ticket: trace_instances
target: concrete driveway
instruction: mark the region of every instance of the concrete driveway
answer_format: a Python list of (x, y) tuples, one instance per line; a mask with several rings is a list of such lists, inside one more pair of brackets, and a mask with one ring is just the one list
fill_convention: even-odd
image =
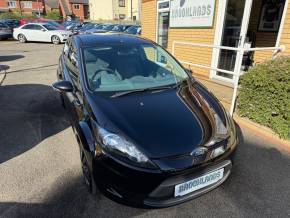
[(94, 197), (88, 194), (82, 180), (78, 148), (64, 111), (61, 107), (58, 97), (52, 90), (50, 85), (56, 78), (56, 68), (62, 45), (56, 46), (51, 44), (35, 43), (20, 44), (12, 41), (0, 41), (0, 65), (5, 65), (8, 70), (7, 76), (0, 88), (0, 217), (121, 217), (290, 217), (290, 155), (276, 149), (274, 144), (270, 144), (262, 138), (258, 138), (246, 129), (242, 129), (244, 140), (238, 149), (236, 162), (231, 176), (223, 185), (208, 194), (186, 203), (176, 206), (164, 209), (147, 210), (127, 207), (116, 203), (99, 194)]

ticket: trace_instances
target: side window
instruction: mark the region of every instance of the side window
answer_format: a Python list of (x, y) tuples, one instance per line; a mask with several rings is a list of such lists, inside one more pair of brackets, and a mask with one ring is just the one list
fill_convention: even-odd
[(157, 50), (151, 47), (144, 47), (144, 51), (147, 59), (150, 61), (157, 63), (160, 65), (166, 65), (167, 63), (167, 58), (161, 53)]
[(34, 25), (30, 24), (23, 26), (22, 29), (26, 29), (30, 30), (34, 28)]
[(71, 44), (69, 48), (68, 54), (67, 57), (67, 66), (73, 75), (73, 76), (78, 77), (79, 72), (78, 67), (78, 59), (77, 52), (74, 46)]
[(34, 25), (34, 30), (40, 30), (44, 29), (42, 26), (38, 25)]
[(67, 41), (64, 46), (63, 51), (64, 54), (67, 58), (69, 51), (69, 41)]

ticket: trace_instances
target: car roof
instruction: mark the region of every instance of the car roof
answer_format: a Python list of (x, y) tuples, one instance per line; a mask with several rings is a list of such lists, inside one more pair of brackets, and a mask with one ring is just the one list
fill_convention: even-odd
[(155, 43), (147, 39), (137, 36), (121, 33), (99, 33), (97, 34), (77, 35), (73, 36), (76, 40), (78, 42), (84, 47), (91, 46), (96, 44), (113, 43), (120, 43), (120, 42), (128, 44), (150, 43)]
[(34, 24), (43, 25), (48, 23), (45, 22), (30, 22), (24, 25)]

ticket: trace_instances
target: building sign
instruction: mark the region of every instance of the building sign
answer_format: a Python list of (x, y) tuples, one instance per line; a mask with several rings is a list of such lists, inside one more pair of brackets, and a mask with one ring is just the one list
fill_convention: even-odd
[(170, 9), (170, 27), (184, 27), (201, 28), (212, 27), (213, 25), (214, 16), (215, 8), (215, 0), (171, 0)]

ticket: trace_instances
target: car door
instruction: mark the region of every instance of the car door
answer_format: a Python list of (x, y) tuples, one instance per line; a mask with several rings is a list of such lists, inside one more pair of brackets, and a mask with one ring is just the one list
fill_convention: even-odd
[(71, 121), (75, 128), (76, 127), (77, 127), (79, 122), (82, 118), (83, 114), (82, 115), (83, 99), (82, 90), (80, 85), (79, 76), (79, 59), (77, 51), (75, 44), (71, 41), (70, 40), (65, 44), (64, 48), (62, 60), (62, 64), (63, 66), (61, 70), (63, 70), (63, 79), (66, 80), (70, 81), (73, 85), (74, 89), (73, 92), (64, 94), (64, 103), (67, 110), (70, 116)]
[(35, 31), (34, 35), (35, 39), (33, 40), (37, 41), (40, 41), (45, 42), (50, 41), (49, 38), (49, 31), (41, 25), (37, 24), (35, 24), (34, 29), (34, 33)]
[(34, 41), (34, 24), (26, 24), (28, 25), (24, 25), (21, 29), (20, 33), (24, 35), (28, 41)]

